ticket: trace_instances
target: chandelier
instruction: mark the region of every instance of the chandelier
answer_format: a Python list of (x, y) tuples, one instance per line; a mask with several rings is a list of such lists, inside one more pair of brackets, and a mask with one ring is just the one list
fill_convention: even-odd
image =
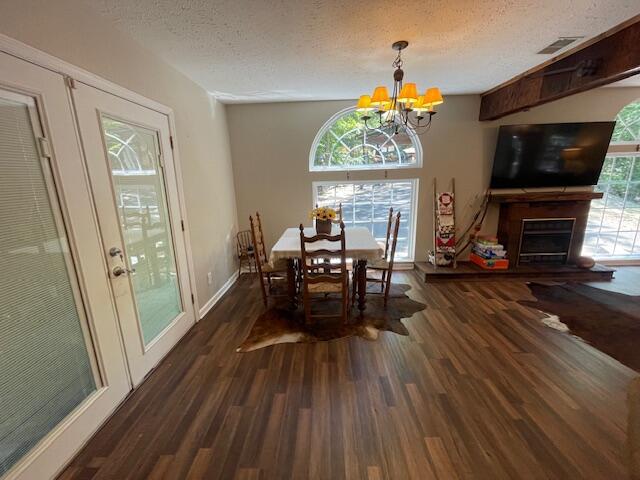
[(443, 103), (443, 98), (439, 89), (435, 87), (427, 88), (423, 95), (418, 95), (418, 89), (416, 83), (403, 83), (404, 73), (402, 69), (403, 63), (401, 53), (408, 45), (408, 41), (396, 41), (391, 47), (398, 52), (392, 65), (395, 69), (393, 76), (394, 80), (392, 97), (389, 96), (387, 87), (383, 86), (376, 87), (372, 95), (360, 95), (356, 110), (363, 113), (362, 119), (366, 128), (370, 130), (385, 130), (397, 134), (400, 126), (411, 127), (416, 133), (421, 134), (427, 131), (431, 125), (432, 117), (436, 114), (435, 106)]

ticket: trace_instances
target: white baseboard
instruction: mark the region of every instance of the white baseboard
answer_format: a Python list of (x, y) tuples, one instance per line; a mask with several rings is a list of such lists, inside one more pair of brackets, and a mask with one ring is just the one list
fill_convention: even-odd
[(235, 283), (239, 277), (237, 270), (214, 295), (199, 309), (199, 319), (202, 319), (218, 302), (221, 298)]

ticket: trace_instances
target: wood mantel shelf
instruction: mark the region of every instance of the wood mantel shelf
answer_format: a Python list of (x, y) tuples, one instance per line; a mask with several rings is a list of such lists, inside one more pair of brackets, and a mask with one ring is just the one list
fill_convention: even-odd
[(572, 191), (570, 192), (512, 192), (508, 193), (496, 192), (491, 192), (489, 198), (490, 202), (499, 203), (516, 203), (539, 202), (579, 201), (588, 201), (603, 198), (603, 192), (583, 191)]

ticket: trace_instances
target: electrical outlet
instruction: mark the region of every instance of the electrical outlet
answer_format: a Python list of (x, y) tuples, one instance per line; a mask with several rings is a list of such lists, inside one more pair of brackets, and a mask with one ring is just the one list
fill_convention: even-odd
[(210, 286), (213, 282), (213, 279), (212, 272), (208, 272), (207, 275), (208, 286), (209, 284)]

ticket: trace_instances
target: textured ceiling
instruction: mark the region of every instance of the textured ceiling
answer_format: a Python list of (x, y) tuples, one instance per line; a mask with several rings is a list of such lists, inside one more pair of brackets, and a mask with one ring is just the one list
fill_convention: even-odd
[(551, 57), (535, 53), (562, 36), (584, 36), (586, 40), (640, 13), (640, 2), (636, 0), (405, 0), (401, 1), (295, 0), (252, 1), (240, 0), (84, 0), (90, 5), (159, 56), (225, 102), (342, 99), (354, 98), (381, 83), (390, 85), (394, 53), (389, 46), (396, 40), (408, 40), (410, 44), (404, 55), (405, 81), (415, 81), (421, 89), (431, 85), (440, 86), (444, 94), (480, 93)]

